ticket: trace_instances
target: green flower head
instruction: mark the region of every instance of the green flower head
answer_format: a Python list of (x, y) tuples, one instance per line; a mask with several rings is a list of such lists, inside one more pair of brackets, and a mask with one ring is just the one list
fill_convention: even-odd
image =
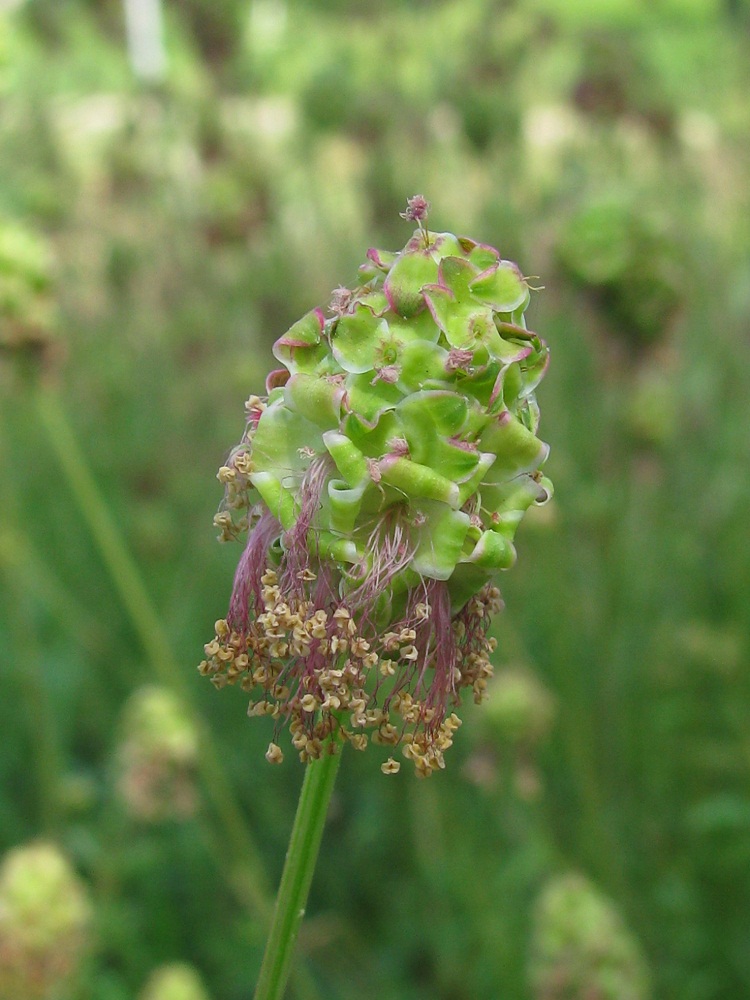
[[(370, 249), (355, 288), (336, 288), (328, 311), (313, 309), (274, 344), (274, 355), (283, 367), (267, 377), (267, 395), (248, 400), (246, 433), (219, 471), (226, 498), (215, 520), (224, 541), (248, 533), (226, 619), (220, 620), (200, 669), (218, 685), (237, 683), (252, 696), (250, 713), (272, 715), (278, 728), (288, 722), (294, 746), (306, 762), (342, 738), (361, 750), (369, 741), (401, 749), (423, 776), (439, 768), (460, 719), (450, 710), (466, 687), (481, 701), (491, 669), (487, 626), (500, 601), (494, 578), (515, 561), (514, 533), (527, 507), (548, 501), (552, 486), (540, 471), (549, 449), (536, 435), (539, 413), (533, 393), (547, 366), (547, 346), (523, 321), (530, 289), (519, 268), (486, 244), (426, 229), (427, 202), (416, 195), (403, 215), (419, 227), (399, 254)], [(266, 756), (277, 762), (283, 753), (274, 740)], [(390, 757), (382, 769), (393, 773), (400, 766)]]
[(182, 702), (169, 690), (153, 685), (147, 685), (136, 690), (125, 705), (122, 722), (122, 736), (117, 749), (117, 787), (121, 800), (132, 818), (149, 823), (188, 818), (197, 810), (196, 776), (200, 737)]
[(54, 300), (55, 270), (53, 254), (49, 244), (42, 236), (10, 219), (0, 216), (0, 361), (5, 353), (18, 357), (24, 355), (42, 360), (49, 355), (54, 344), (59, 320)]
[(183, 963), (174, 963), (161, 967), (153, 972), (139, 996), (139, 1000), (209, 1000), (209, 997), (197, 972), (193, 967)]
[(538, 1000), (569, 1000), (574, 997), (590, 997), (599, 1000), (649, 1000), (651, 995), (649, 971), (639, 942), (626, 925), (616, 905), (582, 875), (573, 872), (553, 876), (545, 885), (535, 905), (529, 970), (533, 995)]

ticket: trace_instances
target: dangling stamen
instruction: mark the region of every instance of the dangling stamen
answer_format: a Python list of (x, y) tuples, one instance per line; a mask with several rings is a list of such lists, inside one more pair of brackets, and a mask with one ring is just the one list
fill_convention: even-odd
[[(446, 583), (435, 580), (429, 580), (427, 586), (428, 597), (431, 611), (429, 621), (433, 649), (430, 664), (434, 672), (428, 688), (425, 704), (426, 708), (435, 710), (429, 724), (429, 729), (436, 729), (442, 722), (445, 716), (449, 699), (456, 700), (456, 669), (458, 661), (458, 652), (452, 625), (450, 596)], [(417, 690), (422, 687), (425, 681), (423, 668), (417, 683)]]

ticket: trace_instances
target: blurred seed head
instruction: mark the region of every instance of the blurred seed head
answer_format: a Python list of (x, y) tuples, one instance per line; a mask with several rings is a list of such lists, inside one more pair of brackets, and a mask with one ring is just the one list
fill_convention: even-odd
[(572, 873), (553, 877), (542, 891), (535, 908), (529, 974), (535, 1000), (646, 1000), (650, 995), (648, 970), (639, 943), (626, 926), (615, 904), (601, 893), (583, 876)]
[(694, 620), (679, 624), (674, 630), (670, 640), (675, 652), (683, 664), (697, 671), (701, 671), (721, 677), (732, 678), (740, 672), (747, 655), (747, 638), (740, 628), (732, 624), (718, 624), (708, 621)]
[(139, 995), (138, 1000), (211, 1000), (205, 989), (200, 976), (191, 965), (180, 963), (174, 963), (160, 968), (154, 971)]
[(619, 339), (631, 350), (642, 350), (664, 340), (671, 327), (671, 321), (681, 303), (685, 280), (679, 247), (670, 232), (634, 198), (623, 196), (586, 203), (573, 214), (558, 237), (556, 251), (559, 262), (570, 279), (588, 293)]
[(120, 797), (133, 817), (143, 822), (157, 822), (173, 819), (184, 819), (194, 815), (197, 805), (196, 775), (198, 754), (198, 736), (194, 723), (178, 698), (168, 690), (157, 686), (145, 686), (134, 693), (125, 705), (122, 720), (122, 737), (117, 750), (117, 786)]
[(61, 777), (58, 789), (58, 796), (60, 804), (67, 814), (73, 816), (84, 814), (92, 809), (97, 802), (99, 790), (96, 780), (92, 775), (78, 772), (69, 772)]
[(664, 359), (660, 358), (657, 363), (642, 366), (633, 385), (624, 416), (631, 433), (639, 443), (657, 449), (670, 445), (678, 428), (680, 395), (675, 380), (675, 373), (664, 363)]
[(91, 918), (91, 909), (85, 887), (59, 849), (51, 844), (41, 842), (10, 850), (0, 866), (0, 1000), (56, 1000), (65, 996), (87, 948)]
[(51, 248), (41, 236), (11, 220), (0, 219), (0, 352), (40, 360), (46, 359), (55, 341), (58, 318), (53, 294), (54, 286), (54, 263)]
[(532, 671), (522, 666), (508, 666), (498, 672), (488, 687), (485, 715), (487, 728), (491, 730), (493, 737), (506, 744), (516, 747), (531, 749), (543, 741), (549, 733), (555, 718), (556, 708), (554, 696)]
[(510, 777), (516, 795), (527, 801), (536, 800), (543, 793), (543, 778), (536, 761), (536, 750), (547, 738), (555, 720), (556, 704), (554, 697), (532, 670), (520, 665), (509, 665), (502, 668), (488, 684), (486, 709), (481, 713), (481, 727), (476, 730), (476, 742), (464, 765), (464, 773), (470, 781), (491, 793), (496, 793), (504, 777)]

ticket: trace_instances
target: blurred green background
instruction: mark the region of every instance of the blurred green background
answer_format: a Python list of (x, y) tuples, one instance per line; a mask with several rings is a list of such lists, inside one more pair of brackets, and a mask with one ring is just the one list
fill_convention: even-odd
[[(401, 248), (411, 230), (397, 215), (416, 191), (432, 200), (431, 226), (492, 243), (541, 284), (526, 318), (550, 343), (553, 363), (539, 393), (556, 499), (519, 529), (519, 563), (501, 582), (507, 609), (497, 622), (496, 679), (488, 705), (468, 708), (445, 773), (420, 784), (408, 770), (386, 779), (369, 753), (344, 759), (288, 996), (304, 1000), (736, 1000), (750, 996), (750, 433), (750, 6), (742, 0), (380, 0), (163, 0), (165, 62), (133, 72), (121, 0), (0, 2), (0, 825), (0, 998), (232, 1000), (250, 996), (303, 772), (291, 754), (280, 769), (265, 765), (269, 720), (247, 720), (241, 691), (216, 692), (194, 669), (229, 596), (238, 545), (218, 546), (211, 520), (222, 494), (214, 473), (243, 430), (243, 399), (262, 388), (272, 341), (340, 284), (352, 284), (367, 247)], [(47, 869), (12, 875), (9, 850), (41, 840), (56, 845), (71, 867), (50, 903)], [(161, 966), (183, 962), (167, 991)]]

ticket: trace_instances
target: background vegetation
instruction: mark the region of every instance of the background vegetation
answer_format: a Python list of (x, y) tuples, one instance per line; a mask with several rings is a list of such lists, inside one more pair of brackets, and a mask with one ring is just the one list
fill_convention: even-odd
[[(93, 912), (84, 964), (69, 993), (76, 1000), (133, 1000), (159, 965), (191, 962), (213, 1000), (247, 998), (261, 956), (268, 903), (280, 871), (302, 774), (295, 760), (270, 769), (262, 758), (270, 734), (262, 720), (247, 721), (241, 692), (216, 693), (194, 670), (217, 617), (224, 613), (238, 547), (216, 545), (210, 521), (222, 491), (213, 474), (243, 428), (242, 400), (262, 387), (273, 340), (339, 283), (351, 283), (368, 246), (401, 247), (410, 232), (397, 214), (415, 191), (432, 200), (431, 226), (489, 241), (542, 280), (528, 316), (550, 343), (554, 362), (539, 394), (557, 499), (519, 530), (519, 563), (502, 582), (507, 609), (498, 622), (497, 680), (490, 705), (468, 711), (446, 772), (426, 783), (383, 777), (369, 753), (345, 758), (304, 929), (295, 998), (623, 1000), (671, 1000), (733, 1000), (750, 995), (750, 670), (750, 438), (746, 426), (750, 386), (750, 11), (741, 1), (418, 0), (166, 0), (167, 75), (162, 85), (139, 84), (128, 65), (120, 3), (113, 0), (29, 0), (0, 7), (0, 698), (0, 848), (44, 838), (58, 844), (80, 875)], [(549, 885), (572, 871), (610, 917), (554, 896)]]

